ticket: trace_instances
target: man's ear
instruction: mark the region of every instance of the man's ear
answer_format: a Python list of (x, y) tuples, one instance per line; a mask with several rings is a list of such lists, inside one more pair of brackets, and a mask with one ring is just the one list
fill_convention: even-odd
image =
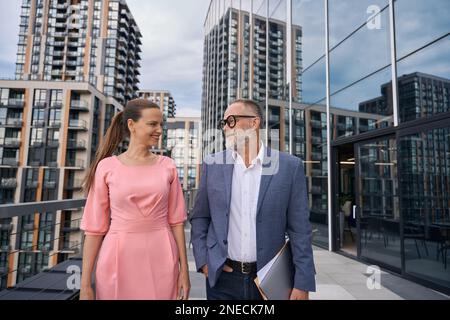
[(253, 124), (256, 126), (255, 129), (259, 129), (261, 126), (261, 119), (259, 118), (254, 118), (255, 123)]

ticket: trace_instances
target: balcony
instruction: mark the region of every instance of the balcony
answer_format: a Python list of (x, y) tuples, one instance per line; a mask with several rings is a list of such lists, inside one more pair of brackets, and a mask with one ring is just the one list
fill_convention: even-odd
[(47, 104), (45, 101), (36, 101), (34, 104), (34, 108), (40, 108), (38, 109), (45, 108), (46, 108)]
[(87, 102), (80, 100), (73, 100), (75, 101), (71, 101), (70, 108), (72, 110), (85, 111), (89, 111), (89, 106)]
[(15, 178), (1, 178), (0, 183), (0, 187), (3, 189), (15, 189), (17, 186), (17, 179)]
[(20, 138), (12, 138), (8, 137), (3, 139), (5, 140), (1, 142), (0, 141), (0, 145), (3, 145), (4, 147), (15, 148), (19, 148), (21, 144), (21, 142)]
[(5, 158), (1, 159), (1, 164), (4, 165), (8, 166), (17, 167), (19, 166), (19, 161), (15, 158), (9, 158), (3, 157)]
[(322, 153), (318, 152), (312, 152), (311, 155), (311, 159), (315, 161), (319, 161), (322, 160)]
[(64, 227), (63, 228), (63, 232), (76, 232), (80, 231), (80, 220), (74, 220), (70, 221), (65, 221)]
[(45, 125), (45, 121), (43, 120), (33, 120), (31, 125), (34, 127), (44, 127)]
[(319, 120), (310, 120), (311, 126), (313, 128), (318, 128), (322, 129), (322, 122)]
[(77, 61), (69, 61), (69, 59), (66, 63), (66, 66), (71, 67), (77, 67), (79, 65)]
[(68, 51), (67, 53), (67, 57), (78, 57), (83, 56), (85, 55), (81, 52), (75, 51)]
[(21, 99), (8, 99), (7, 107), (14, 108), (23, 109), (25, 105), (25, 101)]
[(83, 169), (85, 168), (85, 161), (80, 159), (73, 159), (67, 158), (66, 161), (66, 167), (71, 167)]
[(43, 145), (43, 141), (41, 140), (33, 140), (35, 141), (31, 141), (30, 146), (30, 147), (37, 148), (42, 147)]
[(76, 180), (70, 180), (66, 182), (65, 187), (66, 190), (78, 190), (82, 189), (82, 180), (78, 179), (74, 179)]
[(73, 253), (77, 254), (80, 253), (81, 249), (81, 242), (79, 241), (72, 241), (68, 242), (64, 242), (61, 251), (63, 253)]
[(67, 14), (65, 13), (57, 13), (53, 15), (54, 18), (59, 19), (67, 19)]
[(312, 186), (311, 189), (311, 193), (314, 194), (320, 194), (324, 193), (324, 189), (323, 191), (322, 188), (319, 186)]
[(0, 231), (12, 231), (13, 227), (13, 224), (11, 223), (7, 224), (0, 224)]
[(321, 145), (322, 143), (322, 139), (319, 137), (313, 136), (311, 139), (311, 143), (314, 145)]
[(38, 188), (39, 184), (39, 182), (37, 181), (33, 181), (27, 180), (25, 184), (26, 188), (33, 189)]
[(56, 187), (56, 181), (44, 181), (43, 186), (44, 188), (49, 189), (55, 189)]
[(60, 140), (48, 140), (47, 143), (47, 147), (54, 148), (60, 147), (59, 146), (60, 142), (58, 141)]
[(32, 221), (31, 223), (27, 223), (22, 225), (22, 231), (27, 231), (25, 232), (33, 231), (35, 227), (34, 228), (34, 224)]
[(56, 57), (62, 57), (64, 56), (64, 52), (62, 51), (53, 51), (53, 54), (50, 54), (51, 56)]
[(69, 121), (69, 128), (67, 129), (78, 130), (87, 130), (87, 123), (85, 120), (71, 119)]
[(64, 2), (66, 3), (57, 3), (55, 7), (57, 8), (55, 9), (62, 10), (66, 10), (68, 8), (69, 4), (70, 3)]
[(58, 109), (62, 109), (63, 105), (63, 103), (62, 102), (54, 101), (52, 102), (51, 103), (50, 108)]
[(52, 62), (52, 66), (56, 67), (60, 67), (64, 65), (64, 62), (61, 60), (53, 60)]
[[(4, 245), (0, 246), (0, 251), (3, 252), (8, 252), (12, 251), (12, 247), (9, 245)], [(3, 268), (7, 269), (6, 267)], [(11, 226), (12, 228), (12, 225)]]
[(63, 38), (67, 35), (66, 34), (65, 32), (55, 32), (51, 34), (53, 37), (58, 38)]
[(52, 70), (51, 73), (52, 76), (62, 76), (63, 72), (62, 74), (62, 70)]
[(23, 125), (23, 121), (22, 119), (12, 118), (7, 118), (6, 121), (2, 120), (0, 120), (0, 125), (2, 125), (6, 127), (13, 128), (21, 128)]
[(59, 120), (50, 120), (48, 124), (48, 127), (51, 128), (60, 128), (61, 126), (61, 121)]
[(68, 139), (67, 148), (70, 149), (86, 149), (86, 141), (84, 140), (80, 140), (70, 139), (69, 141)]

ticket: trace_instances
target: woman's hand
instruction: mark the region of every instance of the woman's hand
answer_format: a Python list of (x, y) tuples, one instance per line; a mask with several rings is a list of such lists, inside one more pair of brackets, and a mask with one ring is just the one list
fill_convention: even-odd
[(187, 269), (185, 270), (181, 270), (178, 279), (178, 291), (177, 289), (178, 295), (178, 299), (181, 300), (188, 300), (189, 296), (190, 289), (191, 287), (189, 277), (189, 273)]
[(79, 300), (95, 300), (95, 296), (93, 288), (91, 286), (87, 286), (85, 287), (81, 287), (80, 292), (80, 296)]

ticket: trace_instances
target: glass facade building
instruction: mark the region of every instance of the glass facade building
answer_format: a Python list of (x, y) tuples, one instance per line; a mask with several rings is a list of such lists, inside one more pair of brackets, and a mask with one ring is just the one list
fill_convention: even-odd
[(205, 35), (202, 110), (203, 155), (223, 149), (221, 133), (214, 131), (228, 104), (236, 98), (249, 98), (259, 101), (265, 113), (267, 142), (283, 151), (289, 152), (303, 159), (308, 183), (314, 244), (394, 271), (405, 277), (445, 292), (450, 292), (450, 268), (448, 261), (450, 242), (450, 35), (450, 2), (443, 0), (420, 1), (416, 0), (322, 0), (314, 1), (292, 0), (212, 0), (205, 22)]

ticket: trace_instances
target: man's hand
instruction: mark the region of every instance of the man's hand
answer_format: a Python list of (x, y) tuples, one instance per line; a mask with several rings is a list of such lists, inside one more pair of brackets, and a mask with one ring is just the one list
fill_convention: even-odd
[(309, 292), (300, 290), (295, 288), (291, 291), (290, 300), (309, 300)]
[(204, 273), (205, 277), (208, 277), (208, 267), (209, 266), (205, 265), (201, 268), (203, 275)]

